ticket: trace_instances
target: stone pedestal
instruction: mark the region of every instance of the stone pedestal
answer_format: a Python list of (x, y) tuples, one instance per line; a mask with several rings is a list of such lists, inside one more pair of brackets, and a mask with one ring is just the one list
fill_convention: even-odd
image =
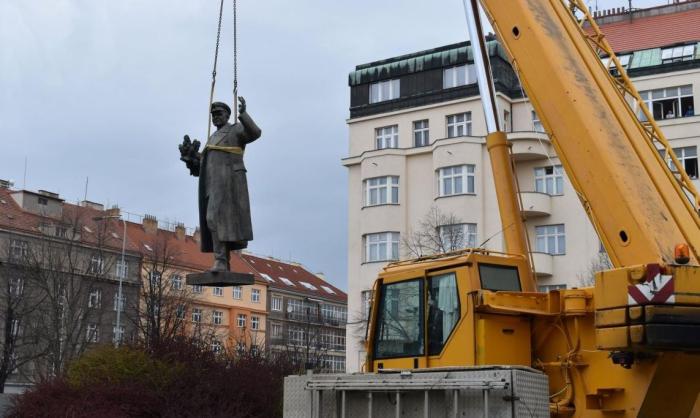
[(207, 271), (208, 272), (188, 274), (186, 277), (186, 285), (195, 285), (221, 287), (227, 287), (245, 285), (250, 285), (254, 284), (254, 275), (247, 273), (241, 273), (225, 271), (221, 272), (217, 272)]

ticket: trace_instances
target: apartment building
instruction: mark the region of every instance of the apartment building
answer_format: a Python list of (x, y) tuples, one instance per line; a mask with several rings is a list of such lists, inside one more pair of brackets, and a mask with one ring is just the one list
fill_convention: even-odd
[(327, 282), (323, 276), (311, 273), (299, 263), (291, 263), (243, 252), (240, 257), (250, 266), (268, 283), (268, 315), (267, 334), (268, 348), (272, 354), (282, 353), (289, 355), (304, 363), (307, 368), (339, 373), (345, 371), (345, 360), (347, 309), (347, 295), (341, 290)]
[[(416, 233), (433, 233), (442, 241), (459, 238), (445, 247), (483, 247), (501, 252), (504, 248), (492, 174), (484, 137), (486, 130), (469, 43), (459, 43), (356, 66), (349, 76), (350, 95), (349, 152), (342, 162), (349, 172), (348, 305), (349, 317), (365, 318), (373, 281), (387, 262), (412, 256), (411, 246)], [(487, 44), (493, 71), (499, 112), (511, 146), (540, 290), (579, 286), (589, 282), (593, 271), (607, 262), (602, 246), (559, 162), (547, 134), (526, 97), (502, 47), (492, 38)], [(600, 12), (599, 24), (693, 180), (698, 178), (697, 147), (700, 142), (700, 116), (696, 116), (695, 97), (700, 96), (700, 1), (686, 2), (630, 12)], [(362, 322), (347, 327), (347, 370), (358, 371), (364, 360)], [(435, 220), (449, 220), (448, 224), (435, 224)]]
[[(140, 255), (133, 247), (127, 247), (123, 264), (121, 259), (122, 229), (110, 229), (101, 219), (108, 213), (100, 205), (85, 201), (78, 205), (66, 203), (58, 194), (46, 191), (13, 190), (9, 182), (0, 180), (0, 336), (0, 351), (10, 353), (9, 366), (10, 373), (4, 389), (8, 392), (19, 392), (42, 376), (63, 372), (69, 361), (77, 357), (91, 344), (130, 340), (137, 329), (126, 318), (135, 316), (139, 285)], [(122, 303), (118, 297), (119, 277), (123, 278)], [(121, 309), (121, 321), (117, 326), (117, 309)]]

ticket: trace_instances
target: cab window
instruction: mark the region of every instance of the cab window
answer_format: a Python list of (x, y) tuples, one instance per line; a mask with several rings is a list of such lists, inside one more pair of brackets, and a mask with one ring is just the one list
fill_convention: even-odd
[(438, 355), (442, 350), (446, 342), (460, 318), (460, 313), (459, 296), (457, 286), (456, 277), (454, 273), (449, 273), (429, 278), (428, 305), (429, 355)]
[(423, 316), (423, 280), (418, 279), (407, 281), (382, 285), (377, 322), (377, 331), (375, 339), (375, 358), (380, 359), (385, 358), (419, 356), (424, 355)]
[(479, 264), (479, 271), (482, 289), (496, 291), (521, 291), (521, 286), (517, 267), (513, 266), (486, 264)]

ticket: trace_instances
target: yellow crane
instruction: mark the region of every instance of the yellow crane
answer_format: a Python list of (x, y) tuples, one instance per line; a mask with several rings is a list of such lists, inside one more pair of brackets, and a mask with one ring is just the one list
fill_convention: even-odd
[[(507, 141), (499, 127), (476, 0), (464, 0), (472, 34), (471, 39), (478, 71), (488, 128), (487, 145), (491, 159), (507, 253), (475, 249), (393, 263), (386, 267), (376, 282), (368, 329), (366, 371), (434, 369), (489, 365), (520, 365), (541, 370), (549, 376), (550, 412), (555, 417), (689, 417), (700, 390), (700, 238), (699, 196), (582, 0), (480, 0), (482, 5), (549, 136), (568, 175), (615, 268), (595, 274), (595, 287), (538, 293), (528, 250)], [(639, 122), (634, 109), (641, 109), (648, 122)], [(608, 56), (612, 71), (601, 62), (601, 56)]]

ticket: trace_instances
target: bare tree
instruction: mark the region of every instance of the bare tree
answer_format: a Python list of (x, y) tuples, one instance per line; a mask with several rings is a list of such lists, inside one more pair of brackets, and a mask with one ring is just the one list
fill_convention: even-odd
[(408, 231), (402, 238), (402, 244), (406, 253), (410, 256), (415, 257), (419, 257), (448, 252), (463, 248), (466, 242), (466, 238), (462, 219), (451, 213), (444, 213), (435, 206), (432, 206), (430, 210), (420, 220), (416, 229)]
[(581, 287), (593, 286), (595, 283), (595, 273), (613, 268), (611, 261), (606, 252), (598, 252), (589, 262), (584, 271), (577, 274), (577, 278)]
[(158, 235), (145, 245), (145, 250), (143, 260), (143, 276), (138, 305), (134, 311), (139, 313), (134, 318), (130, 318), (136, 326), (138, 333), (138, 337), (146, 347), (156, 347), (161, 344), (185, 336), (190, 330), (188, 318), (197, 317), (199, 321), (193, 321), (191, 332), (193, 336), (205, 340), (209, 335), (208, 319), (201, 310), (196, 314), (195, 297), (191, 289), (185, 285), (185, 274), (176, 264), (177, 259), (182, 255), (169, 241), (166, 237)]

